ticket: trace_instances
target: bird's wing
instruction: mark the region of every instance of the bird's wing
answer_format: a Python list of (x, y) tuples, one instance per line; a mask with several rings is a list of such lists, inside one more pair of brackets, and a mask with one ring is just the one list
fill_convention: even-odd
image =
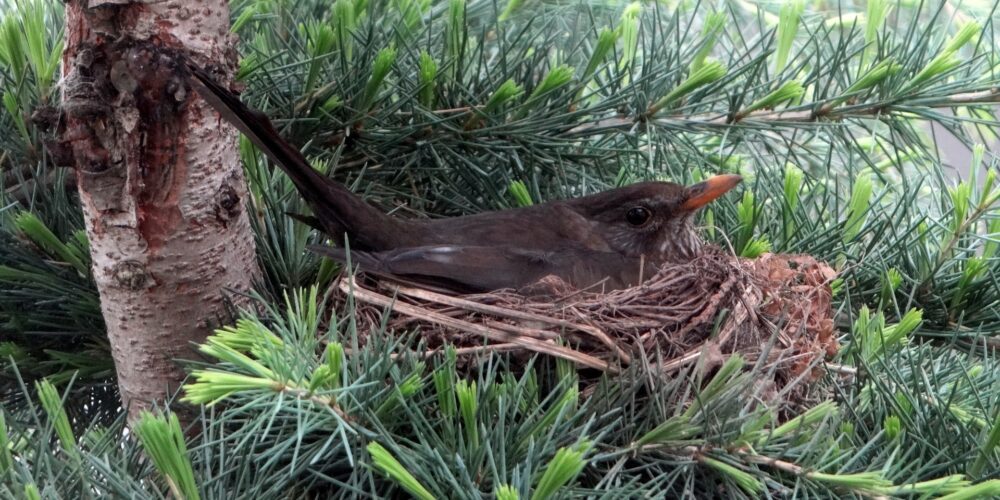
[[(379, 252), (350, 251), (350, 261), (364, 271), (422, 285), (445, 289), (456, 292), (470, 293), (509, 288), (515, 288), (544, 276), (546, 267), (544, 252), (520, 250), (503, 247), (435, 245), (429, 246), (402, 248)], [(348, 252), (343, 248), (312, 245), (309, 250), (343, 263), (348, 262)]]
[[(471, 293), (510, 288), (518, 289), (531, 284), (548, 275), (554, 275), (577, 287), (586, 287), (608, 278), (608, 288), (618, 288), (635, 284), (639, 273), (637, 264), (614, 253), (573, 250), (548, 252), (505, 246), (470, 246), (437, 245), (397, 249), (380, 252), (350, 251), (350, 261), (364, 271), (426, 286), (458, 292)], [(343, 263), (349, 261), (346, 249), (326, 246), (309, 246), (310, 250)]]
[(599, 228), (565, 203), (559, 202), (548, 203), (493, 212), (487, 212), (464, 216), (414, 221), (424, 227), (424, 243), (405, 246), (448, 245), (462, 245), (476, 247), (507, 247), (511, 249), (544, 249), (549, 252), (563, 251), (568, 248), (580, 251), (609, 252), (611, 248)]

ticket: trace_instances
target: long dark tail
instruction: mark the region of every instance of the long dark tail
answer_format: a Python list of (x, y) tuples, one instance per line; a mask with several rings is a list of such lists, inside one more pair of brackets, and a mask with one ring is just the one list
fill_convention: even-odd
[(393, 238), (400, 236), (400, 223), (367, 203), (344, 186), (328, 178), (315, 170), (298, 150), (282, 138), (265, 115), (244, 105), (237, 96), (217, 82), (204, 70), (189, 61), (187, 65), (192, 77), (189, 81), (202, 97), (227, 121), (239, 130), (289, 176), (300, 193), (312, 209), (326, 232), (337, 241), (342, 241), (345, 231), (356, 248), (378, 250), (396, 246)]

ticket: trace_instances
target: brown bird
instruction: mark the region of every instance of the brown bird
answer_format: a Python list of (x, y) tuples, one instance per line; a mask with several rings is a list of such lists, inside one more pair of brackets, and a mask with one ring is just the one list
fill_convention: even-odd
[(742, 179), (737, 175), (720, 175), (688, 187), (668, 182), (643, 182), (582, 197), (493, 212), (458, 217), (422, 220), (393, 218), (369, 204), (340, 184), (316, 171), (297, 149), (281, 138), (265, 115), (249, 108), (203, 70), (189, 63), (191, 82), (203, 98), (281, 168), (288, 175), (314, 213), (314, 218), (301, 218), (342, 244), (345, 237), (351, 247), (350, 256), (345, 249), (326, 246), (310, 246), (310, 250), (344, 262), (349, 260), (368, 272), (386, 275), (427, 286), (461, 292), (474, 292), (523, 287), (551, 274), (574, 286), (582, 289), (599, 283), (605, 291), (637, 285), (664, 263), (689, 261), (699, 253), (702, 244), (690, 222), (695, 211), (735, 187)]

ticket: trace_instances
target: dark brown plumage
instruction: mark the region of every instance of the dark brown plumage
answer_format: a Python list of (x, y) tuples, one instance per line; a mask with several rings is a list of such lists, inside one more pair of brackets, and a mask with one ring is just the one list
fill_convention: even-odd
[[(236, 96), (199, 68), (189, 64), (192, 86), (229, 122), (239, 129), (289, 176), (314, 213), (314, 224), (337, 242), (349, 241), (352, 262), (371, 272), (394, 276), (418, 283), (463, 292), (487, 291), (502, 288), (519, 288), (552, 274), (575, 286), (586, 287), (601, 281), (606, 290), (636, 285), (661, 263), (687, 261), (699, 253), (701, 243), (689, 222), (694, 211), (733, 188), (742, 179), (735, 175), (721, 175), (689, 187), (667, 182), (644, 182), (587, 196), (526, 207), (459, 217), (425, 220), (401, 219), (386, 215), (338, 183), (314, 170), (300, 152), (280, 137), (266, 116), (243, 105)], [(314, 246), (309, 249), (344, 262), (349, 258), (344, 248)]]

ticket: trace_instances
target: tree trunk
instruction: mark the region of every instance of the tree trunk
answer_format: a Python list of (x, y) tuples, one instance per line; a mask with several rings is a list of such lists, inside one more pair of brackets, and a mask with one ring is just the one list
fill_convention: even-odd
[(93, 271), (100, 295), (123, 401), (133, 415), (176, 390), (185, 374), (174, 359), (195, 359), (192, 343), (203, 341), (225, 311), (224, 290), (248, 290), (257, 271), (253, 238), (243, 201), (247, 193), (238, 155), (235, 133), (185, 84), (182, 54), (188, 54), (195, 62), (226, 61), (221, 70), (231, 75), (235, 60), (227, 0), (180, 1), (74, 0), (66, 2), (66, 47), (63, 55), (64, 73), (61, 149), (72, 155), (93, 259)]

